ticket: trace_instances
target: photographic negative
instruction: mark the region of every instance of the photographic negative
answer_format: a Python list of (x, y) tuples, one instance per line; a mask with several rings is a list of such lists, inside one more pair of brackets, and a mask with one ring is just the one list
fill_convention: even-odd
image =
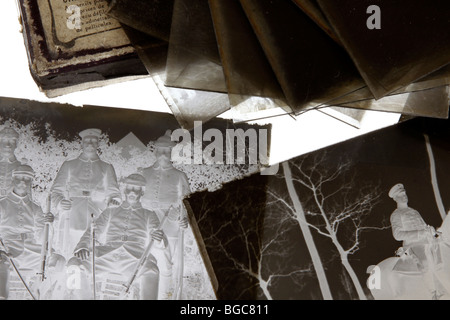
[[(351, 1), (343, 1), (338, 4), (327, 1), (317, 0), (320, 6), (332, 28), (349, 54), (376, 99), (380, 98), (413, 82), (449, 64), (449, 58), (450, 48), (446, 40), (449, 36), (448, 3), (444, 1), (438, 1), (431, 7), (420, 1), (402, 1), (394, 3), (387, 1), (361, 1), (356, 5)], [(374, 29), (372, 25), (378, 26)], [(375, 24), (373, 20), (377, 20)]]
[(280, 163), (277, 175), (255, 175), (225, 185), (218, 191), (192, 194), (184, 200), (192, 218), (191, 223), (202, 249), (208, 271), (217, 284), (214, 289), (219, 299), (365, 300), (449, 299), (448, 211), (450, 207), (448, 174), (450, 133), (447, 119), (418, 118)]
[[(0, 230), (1, 248), (0, 297), (11, 299), (69, 300), (108, 299), (214, 299), (215, 297), (182, 202), (183, 197), (192, 192), (219, 189), (223, 183), (260, 171), (261, 162), (252, 157), (255, 142), (246, 135), (260, 135), (269, 144), (270, 127), (235, 125), (230, 121), (218, 119), (198, 126), (193, 133), (180, 128), (175, 118), (169, 114), (93, 106), (79, 107), (19, 99), (0, 98), (0, 127), (1, 171)], [(264, 151), (268, 155), (270, 146), (266, 144)], [(224, 137), (221, 147), (218, 142), (220, 136)], [(225, 162), (218, 159), (236, 159)], [(186, 154), (186, 150), (193, 150), (192, 154)], [(171, 161), (175, 158), (184, 161)]]

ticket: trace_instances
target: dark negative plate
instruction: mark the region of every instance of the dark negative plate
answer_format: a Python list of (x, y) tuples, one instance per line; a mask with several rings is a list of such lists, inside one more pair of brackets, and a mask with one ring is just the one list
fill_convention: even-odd
[(209, 0), (210, 7), (220, 54), (230, 96), (230, 100), (234, 99), (238, 100), (238, 95), (247, 96), (259, 96), (280, 99), (284, 98), (281, 88), (249, 22), (243, 10), (239, 0), (219, 1), (221, 0)]
[[(405, 186), (409, 201), (409, 206), (417, 210), (426, 223), (438, 229), (447, 215), (446, 209), (450, 204), (450, 183), (447, 178), (450, 160), (449, 145), (450, 131), (449, 120), (418, 118), (285, 161), (269, 175), (255, 174), (244, 179), (226, 184), (218, 191), (196, 193), (185, 199), (192, 227), (211, 278), (215, 280), (215, 289), (218, 299), (235, 300), (312, 300), (331, 299), (340, 300), (373, 299), (384, 293), (383, 299), (432, 299), (431, 286), (419, 286), (409, 277), (402, 284), (414, 283), (416, 290), (405, 290), (406, 286), (398, 288), (398, 292), (389, 292), (395, 276), (384, 278), (382, 269), (381, 286), (370, 289), (370, 269), (385, 259), (401, 259), (394, 254), (403, 243), (394, 238), (389, 218), (397, 205), (388, 195), (390, 188), (400, 182)], [(442, 259), (448, 259), (449, 252), (442, 250)], [(421, 277), (420, 272), (410, 276)]]
[(135, 29), (157, 38), (168, 41), (170, 36), (170, 32), (172, 19), (174, 0), (107, 0), (109, 4), (108, 10), (108, 14), (123, 23)]
[[(378, 99), (427, 75), (450, 63), (450, 2), (443, 0), (433, 1), (433, 5), (421, 0), (412, 0), (386, 1), (382, 0), (372, 1), (367, 0), (359, 1), (346, 0), (342, 1), (317, 0), (331, 25), (355, 63), (374, 96)], [(380, 10), (380, 29), (369, 29), (367, 23), (374, 11), (367, 10), (372, 5), (376, 5)]]
[(297, 112), (315, 104), (320, 104), (344, 95), (366, 86), (352, 61), (344, 49), (337, 44), (300, 9), (290, 0), (277, 1), (263, 0), (241, 0), (242, 5), (281, 86), (289, 104), (293, 110)]
[(226, 93), (227, 89), (214, 29), (210, 10), (208, 0), (176, 0), (174, 6), (168, 56), (166, 70), (166, 77), (165, 82), (167, 86), (192, 89), (220, 92)]

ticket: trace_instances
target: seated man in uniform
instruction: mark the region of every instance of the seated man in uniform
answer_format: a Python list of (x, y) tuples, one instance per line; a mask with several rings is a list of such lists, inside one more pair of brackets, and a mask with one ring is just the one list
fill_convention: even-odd
[(15, 263), (19, 269), (35, 270), (38, 272), (40, 265), (42, 236), (45, 223), (52, 223), (54, 219), (53, 215), (50, 213), (44, 215), (40, 207), (34, 203), (30, 194), (31, 186), (34, 175), (33, 169), (27, 165), (20, 165), (12, 172), (13, 182), (13, 190), (4, 198), (0, 200), (0, 236), (3, 242), (4, 246), (0, 247), (0, 289), (0, 298), (7, 299), (9, 294), (8, 289), (9, 275), (10, 269), (8, 256), (14, 259)]
[[(156, 214), (152, 211), (142, 208), (140, 200), (143, 194), (146, 183), (145, 178), (138, 174), (132, 174), (125, 179), (125, 201), (118, 207), (105, 209), (95, 222), (96, 237), (105, 236), (105, 244), (96, 246), (95, 255), (95, 272), (99, 275), (110, 273), (121, 274), (127, 278), (131, 277), (137, 264), (145, 250), (147, 244), (152, 240), (156, 242), (153, 247), (157, 250), (163, 250), (167, 243), (163, 231), (159, 230), (160, 222)], [(145, 300), (152, 300), (157, 299), (159, 276), (156, 258), (150, 253), (142, 269), (139, 273), (140, 283), (140, 299)], [(89, 227), (81, 238), (75, 249), (74, 254), (78, 261), (84, 265), (83, 261), (88, 260), (92, 246), (91, 231)]]

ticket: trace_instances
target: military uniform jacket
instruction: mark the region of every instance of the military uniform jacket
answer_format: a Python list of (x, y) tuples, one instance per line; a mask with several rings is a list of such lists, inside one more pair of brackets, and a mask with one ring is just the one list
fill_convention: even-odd
[(52, 194), (52, 205), (56, 208), (63, 198), (72, 200), (72, 209), (70, 215), (70, 224), (72, 228), (79, 230), (84, 230), (88, 227), (89, 217), (92, 212), (97, 216), (106, 207), (108, 201), (113, 198), (120, 198), (121, 196), (117, 180), (115, 171), (112, 165), (103, 161), (98, 157), (92, 160), (81, 154), (78, 158), (64, 162), (57, 175), (51, 190)]
[(22, 197), (10, 192), (6, 197), (0, 200), (0, 235), (4, 240), (15, 241), (30, 239), (34, 240), (40, 243), (41, 238), (43, 234), (44, 220), (44, 215), (40, 207), (30, 199), (29, 195)]
[(392, 214), (390, 219), (394, 238), (399, 241), (403, 241), (403, 245), (405, 249), (412, 245), (419, 244), (424, 244), (426, 241), (427, 232), (426, 229), (427, 225), (422, 218), (418, 211), (408, 207), (406, 208), (396, 209)]
[(142, 174), (146, 180), (146, 186), (145, 193), (141, 200), (144, 207), (151, 209), (167, 209), (171, 206), (177, 206), (186, 195), (190, 193), (189, 183), (185, 173), (171, 166), (167, 167), (163, 167), (156, 163), (155, 165), (142, 170)]
[[(150, 232), (154, 229), (158, 228), (160, 222), (156, 214), (152, 211), (144, 209), (140, 204), (133, 207), (125, 201), (121, 206), (104, 210), (95, 222), (96, 239), (104, 238), (104, 244), (99, 248), (98, 255), (101, 256), (122, 247), (134, 257), (139, 259), (144, 251), (146, 245), (150, 238)], [(87, 249), (91, 248), (91, 231), (89, 227), (81, 238), (74, 251), (75, 253), (81, 249)]]
[(13, 170), (17, 168), (21, 163), (17, 160), (15, 156), (12, 156), (12, 157), (8, 159), (4, 159), (0, 160), (0, 197), (5, 197), (11, 190), (12, 192), (12, 174)]
[(435, 243), (429, 242), (428, 237), (427, 225), (422, 218), (418, 211), (411, 208), (403, 208), (401, 209), (396, 209), (391, 216), (392, 231), (395, 239), (399, 241), (403, 241), (403, 247), (400, 251), (400, 258), (393, 268), (394, 270), (404, 272), (424, 272), (429, 268), (429, 264), (431, 263), (436, 266), (440, 265), (442, 262), (442, 258), (439, 246)]

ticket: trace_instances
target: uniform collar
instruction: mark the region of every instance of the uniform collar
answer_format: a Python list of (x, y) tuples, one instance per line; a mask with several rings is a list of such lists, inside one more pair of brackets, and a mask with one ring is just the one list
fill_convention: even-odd
[(128, 210), (132, 209), (130, 210), (138, 210), (142, 208), (142, 206), (140, 202), (139, 202), (134, 205), (133, 206), (126, 201), (124, 201), (121, 206), (123, 206), (121, 207)]
[(151, 167), (157, 170), (169, 170), (174, 168), (172, 164), (168, 164), (168, 165), (163, 166), (159, 163), (157, 162)]
[(89, 158), (83, 153), (81, 153), (79, 157), (80, 160), (84, 162), (95, 162), (99, 160), (100, 160), (99, 156), (97, 155), (96, 154), (94, 158)]
[(30, 198), (28, 194), (27, 194), (23, 196), (18, 195), (12, 191), (7, 195), (8, 199), (15, 203), (23, 202), (26, 203), (30, 202)]
[(409, 207), (400, 208), (396, 208), (397, 213), (398, 212), (411, 214), (413, 212), (418, 212), (418, 211), (408, 206)]

